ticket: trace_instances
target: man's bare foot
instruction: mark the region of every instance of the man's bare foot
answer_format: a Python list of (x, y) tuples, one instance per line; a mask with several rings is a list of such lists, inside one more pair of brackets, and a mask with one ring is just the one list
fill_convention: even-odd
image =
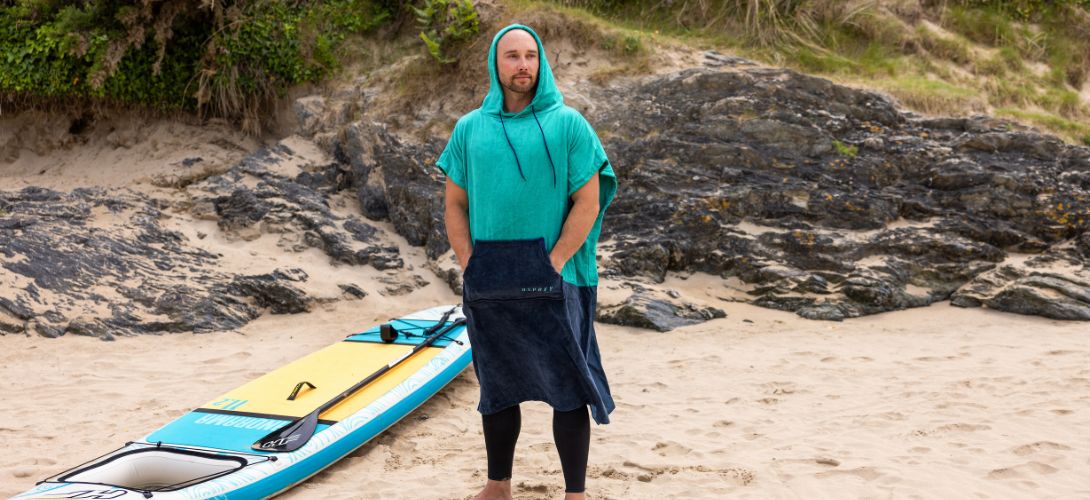
[(512, 500), (511, 480), (502, 481), (488, 480), (483, 490), (474, 497), (474, 500)]
[(564, 500), (585, 500), (586, 496), (584, 492), (574, 493), (566, 492), (565, 495)]

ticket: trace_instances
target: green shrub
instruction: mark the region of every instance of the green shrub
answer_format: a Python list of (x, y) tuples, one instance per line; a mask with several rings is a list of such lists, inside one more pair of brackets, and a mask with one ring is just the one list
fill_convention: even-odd
[(424, 43), (429, 54), (437, 61), (442, 64), (452, 64), (458, 59), (449, 55), (456, 45), (472, 38), (478, 33), (478, 16), (472, 0), (423, 0), (421, 7), (413, 7), (418, 26), (421, 31), (419, 35)]
[(640, 53), (644, 50), (642, 42), (639, 36), (635, 35), (614, 35), (612, 36), (606, 36), (601, 39), (599, 46), (605, 50), (619, 55), (628, 56), (632, 56)]
[[(1090, 9), (1090, 0), (956, 0), (952, 3), (967, 7), (986, 9), (1025, 21), (1039, 21), (1044, 17), (1070, 7), (1081, 7), (1085, 9)], [(930, 3), (937, 3), (934, 0)]]
[(374, 28), (389, 18), (389, 9), (375, 0), (330, 0), (307, 2), (284, 0), (68, 0), (11, 0), (0, 3), (0, 97), (34, 102), (69, 101), (101, 101), (159, 109), (187, 109), (241, 121), (246, 128), (255, 132), (260, 126), (256, 116), (290, 85), (321, 79), (338, 67), (337, 47), (347, 36)]

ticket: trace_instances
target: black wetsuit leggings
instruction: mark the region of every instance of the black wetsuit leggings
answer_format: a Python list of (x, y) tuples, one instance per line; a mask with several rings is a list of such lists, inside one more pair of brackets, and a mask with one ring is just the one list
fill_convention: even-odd
[[(560, 459), (565, 481), (565, 492), (577, 493), (585, 491), (585, 478), (590, 446), (590, 421), (587, 406), (572, 411), (562, 412), (553, 410), (553, 432), (554, 440)], [(502, 481), (511, 479), (516, 441), (519, 435), (521, 426), (521, 412), (518, 404), (500, 412), (482, 417), (488, 464), (488, 479)]]

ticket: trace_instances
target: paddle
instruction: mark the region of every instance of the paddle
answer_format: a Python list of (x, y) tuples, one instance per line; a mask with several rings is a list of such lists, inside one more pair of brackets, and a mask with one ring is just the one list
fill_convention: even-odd
[(254, 450), (272, 452), (289, 452), (297, 450), (306, 444), (315, 432), (320, 414), (335, 406), (413, 355), (431, 344), (436, 340), (454, 329), (466, 323), (465, 318), (460, 318), (449, 325), (443, 326), (453, 309), (444, 314), (437, 324), (425, 331), (429, 336), (419, 344), (413, 347), (410, 351), (389, 363), (307, 415), (298, 419), (258, 440), (250, 447)]

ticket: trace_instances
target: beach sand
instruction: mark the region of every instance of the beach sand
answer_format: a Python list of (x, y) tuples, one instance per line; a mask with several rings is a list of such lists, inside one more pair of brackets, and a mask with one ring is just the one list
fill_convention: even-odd
[[(1090, 499), (1090, 328), (1085, 324), (940, 305), (838, 322), (822, 322), (731, 301), (745, 295), (737, 281), (696, 275), (671, 277), (662, 285), (689, 303), (726, 309), (728, 317), (664, 333), (598, 324), (604, 364), (618, 406), (611, 425), (594, 427), (587, 489), (591, 499), (748, 499), (969, 498)], [(301, 287), (318, 302), (310, 313), (288, 316), (266, 315), (237, 331), (128, 338), (107, 342), (86, 338), (0, 337), (0, 379), (4, 382), (0, 412), (0, 497), (9, 497), (50, 476), (141, 437), (221, 393), (378, 322), (417, 310), (460, 300), (430, 269), (422, 248), (409, 246), (386, 222), (375, 222), (387, 243), (399, 246), (405, 269), (383, 271), (337, 266), (321, 251), (283, 252), (274, 234), (239, 242), (218, 231), (216, 224), (174, 211), (163, 225), (184, 235), (191, 245), (221, 256), (222, 270), (247, 274), (299, 267), (312, 277)], [(282, 497), (288, 499), (469, 499), (482, 486), (486, 471), (475, 380), (471, 368), (395, 427)], [(79, 185), (131, 190), (158, 197), (186, 197), (169, 187), (170, 180), (225, 169), (256, 145), (240, 134), (179, 124), (101, 126), (102, 141), (58, 147), (44, 132), (24, 131), (17, 117), (0, 124), (4, 144), (25, 149), (0, 169), (2, 191), (35, 184), (67, 191)], [(513, 487), (519, 499), (561, 498), (564, 485), (552, 439), (548, 406), (526, 402), (514, 471)], [(615, 305), (629, 293), (620, 283), (604, 281), (599, 301)], [(369, 293), (360, 301), (344, 301), (337, 284), (350, 281)], [(340, 216), (360, 216), (349, 195), (329, 200)], [(406, 295), (395, 289), (404, 282), (425, 283)], [(197, 173), (181, 160), (204, 157)], [(41, 155), (24, 148), (44, 143)], [(315, 152), (315, 165), (329, 161)]]
[[(609, 425), (593, 428), (587, 497), (603, 499), (711, 498), (1090, 498), (1090, 340), (1084, 324), (940, 305), (835, 323), (807, 321), (791, 314), (728, 303), (729, 317), (664, 333), (598, 324), (603, 357), (618, 406)], [(430, 285), (408, 296), (326, 304), (307, 314), (263, 317), (236, 332), (134, 337), (108, 342), (87, 338), (1, 337), (0, 379), (6, 381), (0, 417), (0, 496), (15, 494), (43, 478), (137, 438), (231, 388), (388, 317), (456, 299), (454, 295)], [(469, 369), (446, 389), (377, 439), (285, 495), (285, 499), (336, 498), (464, 499), (472, 496), (485, 478), (485, 457), (476, 404), (478, 385)], [(514, 472), (516, 498), (562, 498), (564, 482), (551, 437), (549, 408), (542, 403), (526, 403)]]
[[(587, 497), (596, 499), (727, 498), (779, 499), (930, 498), (1090, 499), (1090, 328), (1087, 324), (939, 305), (834, 323), (804, 320), (793, 314), (731, 302), (745, 295), (736, 281), (699, 275), (670, 277), (664, 285), (686, 302), (725, 309), (729, 317), (664, 333), (598, 324), (599, 341), (617, 408), (609, 425), (593, 428)], [(302, 288), (318, 302), (310, 313), (284, 316), (267, 314), (237, 331), (119, 338), (115, 343), (84, 337), (0, 336), (0, 380), (4, 380), (0, 421), (0, 498), (26, 490), (35, 482), (139, 438), (226, 391), (297, 358), (392, 317), (460, 299), (430, 270), (422, 248), (409, 246), (388, 223), (373, 222), (406, 259), (404, 270), (336, 266), (319, 249), (285, 253), (271, 234), (248, 242), (226, 238), (213, 223), (175, 212), (162, 224), (185, 235), (193, 246), (220, 255), (225, 272), (262, 273), (282, 268), (301, 268), (312, 278)], [(485, 459), (474, 375), (469, 369), (443, 391), (377, 439), (283, 496), (287, 499), (470, 499), (485, 481)], [(105, 139), (42, 155), (26, 153), (0, 170), (0, 190), (34, 185), (66, 190), (79, 186), (131, 189), (157, 197), (186, 197), (169, 187), (170, 179), (196, 175), (182, 160), (200, 156), (202, 173), (223, 170), (254, 145), (240, 135), (179, 125), (138, 127), (132, 124), (99, 130)], [(526, 403), (514, 472), (516, 499), (562, 498), (564, 482), (550, 432), (550, 410), (542, 403)], [(616, 282), (601, 284), (602, 304), (618, 303), (628, 292)], [(339, 282), (352, 282), (370, 293), (364, 300), (341, 300)], [(337, 214), (360, 216), (350, 196), (330, 200)], [(404, 282), (427, 283), (404, 296), (389, 290)], [(22, 147), (40, 142), (32, 129), (20, 135)]]

